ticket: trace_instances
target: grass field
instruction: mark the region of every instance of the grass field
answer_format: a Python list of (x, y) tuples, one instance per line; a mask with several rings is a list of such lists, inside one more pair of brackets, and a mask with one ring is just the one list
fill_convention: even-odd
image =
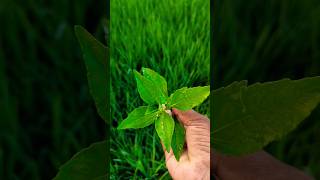
[[(179, 0), (175, 1), (167, 0), (155, 0), (151, 1), (147, 0), (138, 1), (120, 0), (116, 1), (112, 0), (111, 5), (110, 45), (111, 51), (111, 71), (112, 87), (111, 100), (113, 123), (114, 127), (126, 117), (128, 113), (138, 106), (144, 105), (138, 94), (135, 81), (133, 76), (132, 69), (140, 70), (141, 67), (148, 67), (153, 69), (161, 74), (167, 79), (169, 93), (178, 88), (185, 86), (209, 85), (210, 37), (210, 28), (209, 23), (210, 18), (209, 1), (203, 0)], [(119, 131), (114, 128), (111, 130), (111, 173), (112, 179), (139, 179), (144, 178), (148, 179), (169, 178), (165, 167), (164, 160), (163, 151), (153, 126), (144, 129)], [(202, 113), (208, 113), (208, 102), (199, 109)]]
[[(313, 0), (279, 0), (262, 1), (250, 0), (245, 3), (239, 1), (229, 0), (223, 1), (216, 1), (215, 10), (214, 55), (215, 59), (214, 72), (215, 88), (227, 85), (236, 80), (248, 79), (250, 84), (257, 82), (262, 82), (287, 78), (297, 79), (309, 76), (320, 76), (320, 5), (319, 1)], [(300, 125), (296, 130), (284, 138), (270, 145), (265, 149), (279, 159), (303, 170), (316, 177), (316, 179), (320, 179), (320, 107), (318, 107), (305, 122)]]
[(34, 180), (50, 179), (54, 177), (60, 165), (70, 159), (76, 152), (94, 142), (105, 138), (104, 122), (97, 115), (92, 98), (89, 93), (86, 76), (86, 72), (79, 46), (74, 35), (73, 28), (74, 24), (82, 24), (98, 37), (102, 37), (100, 22), (104, 14), (104, 3), (82, 0), (75, 3), (68, 3), (64, 1), (50, 0), (45, 2), (38, 0), (27, 1), (1, 0), (0, 5), (0, 117), (0, 179), (7, 180), (27, 179)]

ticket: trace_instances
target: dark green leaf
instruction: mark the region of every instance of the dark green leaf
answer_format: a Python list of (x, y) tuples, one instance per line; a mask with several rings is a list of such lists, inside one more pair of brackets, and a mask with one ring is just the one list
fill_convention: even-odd
[(75, 26), (75, 32), (79, 42), (82, 50), (85, 63), (86, 64), (88, 81), (91, 94), (93, 97), (99, 114), (107, 123), (107, 101), (108, 103), (107, 88), (108, 83), (107, 74), (107, 48), (103, 44), (98, 41), (89, 33), (85, 29), (80, 26)]
[(241, 82), (236, 82), (227, 87), (213, 91), (213, 116), (212, 120), (213, 124), (212, 138), (213, 142), (213, 148), (223, 153), (237, 155), (251, 153), (261, 149), (270, 142), (285, 135), (295, 128), (299, 123), (307, 117), (320, 101), (320, 77), (308, 78), (298, 80), (292, 80), (286, 79), (278, 81), (265, 83), (258, 83), (247, 87), (245, 80)]
[(142, 100), (148, 104), (151, 105), (158, 103), (160, 103), (159, 98), (159, 91), (157, 91), (153, 82), (140, 74), (140, 73), (134, 70), (134, 73), (137, 84), (138, 91)]
[(79, 152), (74, 156), (66, 163), (62, 166), (61, 166), (57, 175), (54, 179), (55, 180), (91, 180), (104, 179), (108, 176), (107, 171), (107, 145), (105, 141), (101, 142), (95, 143)]
[(174, 133), (173, 133), (171, 146), (176, 159), (179, 160), (182, 153), (183, 153), (185, 140), (185, 130), (183, 126), (180, 122), (176, 121), (175, 122)]
[(130, 113), (126, 119), (122, 121), (118, 127), (118, 129), (139, 128), (143, 128), (153, 123), (157, 117), (157, 111), (153, 111), (148, 113), (146, 113), (148, 108), (147, 106), (142, 106), (140, 107), (135, 109)]
[(162, 112), (160, 115), (160, 116), (155, 122), (155, 126), (157, 133), (166, 149), (169, 153), (170, 150), (172, 137), (174, 129), (174, 121), (172, 117), (168, 114), (166, 112)]
[(160, 93), (160, 103), (163, 104), (165, 103), (168, 96), (167, 87), (167, 83), (164, 77), (163, 77), (154, 71), (148, 68), (142, 68), (143, 76), (152, 81), (154, 81), (153, 82), (155, 86), (155, 90), (160, 90), (159, 95)]
[(174, 108), (176, 108), (182, 110), (189, 110), (196, 106), (200, 105), (209, 95), (210, 93), (210, 86), (206, 86), (202, 87), (198, 87), (188, 88), (185, 87), (180, 89), (176, 91), (170, 96), (169, 101), (169, 107)]

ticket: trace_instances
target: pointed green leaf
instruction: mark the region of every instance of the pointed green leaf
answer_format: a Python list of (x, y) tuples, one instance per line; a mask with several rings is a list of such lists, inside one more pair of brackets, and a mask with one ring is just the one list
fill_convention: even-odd
[(155, 126), (157, 133), (165, 147), (168, 152), (170, 151), (172, 137), (174, 130), (174, 121), (172, 117), (168, 114), (166, 112), (162, 112), (160, 115), (160, 116), (155, 122)]
[(147, 106), (142, 106), (135, 109), (130, 113), (126, 119), (122, 121), (118, 127), (118, 129), (122, 129), (135, 128), (135, 129), (139, 128), (143, 128), (153, 123), (157, 117), (157, 111), (154, 111), (146, 113), (148, 108)]
[(107, 162), (107, 146), (106, 141), (101, 142), (95, 143), (77, 153), (76, 155), (72, 157), (69, 161), (59, 168), (59, 171), (57, 175), (54, 179), (55, 180), (63, 180), (70, 179), (85, 180), (102, 179), (107, 177)]
[(185, 141), (185, 129), (181, 123), (177, 121), (175, 121), (174, 133), (173, 133), (171, 146), (176, 159), (179, 161), (181, 154), (183, 153)]
[(98, 41), (88, 32), (80, 26), (75, 26), (75, 32), (81, 47), (85, 63), (86, 64), (88, 81), (91, 95), (93, 96), (99, 115), (107, 122), (107, 101), (108, 103), (107, 88), (108, 83), (107, 74), (107, 48), (103, 44)]
[(169, 107), (174, 108), (176, 108), (182, 110), (189, 110), (196, 106), (200, 105), (209, 95), (210, 93), (210, 86), (206, 86), (202, 87), (198, 87), (188, 88), (185, 87), (180, 89), (176, 91), (170, 96), (169, 101)]
[(160, 103), (163, 104), (165, 103), (168, 96), (167, 87), (167, 83), (164, 77), (163, 77), (154, 71), (148, 68), (142, 68), (143, 76), (150, 80), (154, 83), (156, 90), (159, 90), (160, 98)]
[(211, 119), (213, 123), (213, 130), (211, 134), (213, 148), (223, 153), (237, 155), (251, 153), (261, 149), (270, 142), (283, 136), (291, 131), (303, 120), (307, 117), (320, 101), (320, 77), (315, 77), (298, 80), (292, 80), (286, 79), (278, 81), (265, 83), (258, 83), (248, 86), (245, 81), (234, 83), (227, 87), (213, 91), (213, 118)]
[(159, 98), (159, 91), (157, 91), (153, 82), (140, 74), (140, 73), (134, 70), (134, 73), (137, 84), (138, 91), (142, 100), (148, 104), (151, 105), (158, 103), (160, 103)]

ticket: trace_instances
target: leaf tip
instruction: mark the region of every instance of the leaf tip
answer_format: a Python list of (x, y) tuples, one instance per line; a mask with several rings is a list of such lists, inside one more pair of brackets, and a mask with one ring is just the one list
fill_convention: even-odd
[(146, 72), (147, 71), (151, 69), (148, 68), (142, 67), (141, 69), (144, 76)]
[(83, 27), (79, 25), (74, 25), (74, 30), (76, 31), (81, 28)]
[(117, 130), (121, 130), (125, 128), (123, 128), (123, 123), (120, 123), (117, 128)]
[(133, 71), (134, 75), (141, 74), (139, 72), (134, 69)]
[(86, 30), (80, 25), (75, 25), (74, 27), (74, 31), (77, 37), (78, 35), (79, 37), (80, 32)]
[(169, 154), (170, 152), (170, 150), (171, 146), (167, 147), (166, 146), (166, 150)]

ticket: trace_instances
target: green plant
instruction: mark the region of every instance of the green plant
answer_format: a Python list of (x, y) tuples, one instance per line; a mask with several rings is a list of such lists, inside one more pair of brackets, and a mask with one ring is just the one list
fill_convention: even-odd
[(179, 160), (181, 153), (182, 153), (185, 141), (185, 134), (183, 125), (173, 119), (171, 111), (172, 108), (176, 108), (180, 110), (189, 110), (202, 103), (210, 94), (210, 86), (188, 88), (184, 87), (177, 90), (168, 97), (167, 84), (165, 78), (149, 68), (142, 68), (143, 75), (134, 70), (134, 74), (137, 84), (139, 95), (148, 106), (141, 106), (133, 110), (124, 121), (122, 121), (118, 127), (118, 129), (139, 128), (143, 128), (152, 124), (155, 123), (155, 128), (166, 150), (169, 152), (171, 147), (176, 158)]
[[(88, 82), (91, 94), (95, 102), (97, 110), (102, 119), (108, 124), (107, 109), (108, 100), (107, 91), (108, 80), (106, 75), (107, 69), (107, 55), (108, 51), (107, 47), (98, 41), (89, 33), (85, 29), (80, 26), (75, 26), (75, 32), (80, 44), (82, 50), (85, 63), (87, 68), (87, 72)], [(56, 180), (73, 179), (81, 180), (96, 179), (105, 179), (109, 176), (107, 167), (108, 161), (108, 156), (107, 152), (108, 146), (108, 141), (102, 141), (100, 142), (94, 143), (89, 147), (82, 150), (75, 155), (67, 162), (62, 166), (61, 166), (57, 175), (54, 179)]]
[[(267, 1), (260, 1), (250, 0), (245, 3), (237, 2), (230, 0), (215, 1), (213, 5), (213, 27), (216, 28), (213, 33), (214, 40), (212, 53), (214, 57), (213, 70), (214, 88), (226, 87), (233, 82), (247, 79), (250, 83), (274, 81), (286, 77), (292, 79), (299, 79), (305, 77), (311, 77), (320, 75), (320, 53), (319, 48), (313, 47), (320, 47), (320, 41), (316, 41), (320, 34), (319, 26), (320, 18), (318, 9), (320, 1), (311, 0), (299, 1), (279, 1), (275, 0)], [(281, 161), (294, 166), (309, 173), (316, 179), (320, 179), (320, 145), (319, 141), (320, 123), (320, 104), (295, 130), (268, 145), (263, 149)], [(253, 18), (252, 14), (257, 15)]]
[[(212, 104), (211, 108), (213, 115), (211, 119), (213, 126), (211, 133), (212, 139), (212, 147), (225, 154), (238, 155), (251, 153), (261, 149), (268, 143), (285, 135), (296, 127), (301, 121), (305, 119), (320, 102), (320, 77), (314, 77), (297, 80), (293, 80), (285, 79), (278, 81), (263, 83), (258, 83), (248, 86), (246, 81), (235, 82), (228, 86), (212, 91), (211, 96), (211, 100)], [(182, 110), (188, 110), (202, 103), (210, 95), (210, 87), (181, 88), (169, 96), (167, 93), (167, 84), (164, 78), (152, 70), (147, 68), (142, 68), (143, 75), (134, 70), (134, 72), (140, 96), (148, 105), (137, 108), (131, 112), (128, 116), (118, 127), (118, 129), (133, 128), (142, 128), (155, 122), (156, 130), (167, 151), (172, 147), (175, 155), (178, 159), (184, 144), (184, 129), (178, 122), (173, 120), (170, 111), (173, 107)], [(82, 27), (76, 26), (75, 30), (81, 46), (88, 72), (88, 76), (89, 86), (100, 116), (108, 123), (107, 113), (107, 104), (108, 98), (105, 92), (108, 81), (106, 74), (107, 70), (106, 61), (108, 50), (104, 45), (97, 41)], [(108, 157), (107, 151), (109, 144), (105, 141), (94, 144), (76, 154), (71, 160), (61, 167), (55, 179), (104, 179), (109, 176), (107, 169)], [(141, 172), (145, 169), (141, 166)]]
[[(189, 88), (182, 88), (176, 91), (169, 97), (167, 93), (167, 83), (164, 78), (152, 70), (147, 68), (143, 68), (143, 76), (139, 73), (134, 71), (138, 86), (138, 90), (143, 100), (149, 104), (149, 106), (142, 106), (133, 111), (126, 120), (122, 122), (119, 129), (123, 128), (142, 127), (155, 121), (157, 132), (164, 143), (165, 147), (169, 151), (171, 144), (176, 156), (179, 157), (184, 144), (184, 128), (167, 113), (171, 108), (176, 108), (182, 110), (187, 110), (192, 108), (203, 102), (208, 96), (210, 92), (210, 86)], [(108, 97), (106, 92), (108, 81), (106, 74), (107, 70), (107, 58), (108, 48), (99, 42), (82, 27), (76, 25), (75, 31), (81, 47), (88, 74), (88, 82), (91, 94), (96, 104), (99, 115), (108, 123), (107, 110), (107, 105)], [(95, 143), (79, 152), (60, 168), (55, 180), (71, 178), (82, 179), (102, 179), (108, 177), (107, 170), (108, 157), (107, 152), (108, 144), (105, 140), (101, 142)], [(136, 121), (138, 116), (141, 121)], [(158, 107), (155, 106), (157, 103)]]
[[(110, 81), (111, 79), (110, 97), (111, 115), (114, 127), (109, 135), (110, 141), (111, 165), (110, 163), (111, 178), (118, 179), (158, 179), (164, 174), (168, 177), (163, 150), (154, 125), (145, 128), (139, 129), (117, 130), (118, 124), (123, 121), (132, 110), (137, 107), (144, 104), (138, 93), (137, 88), (132, 69), (136, 69), (140, 72), (141, 67), (147, 67), (157, 72), (167, 79), (168, 86), (168, 92), (170, 93), (180, 87), (189, 87), (204, 86), (209, 84), (210, 42), (210, 2), (205, 0), (179, 0), (175, 1), (167, 0), (116, 0), (110, 2), (110, 11), (112, 15), (110, 22)], [(194, 109), (203, 114), (209, 115), (209, 101), (207, 100), (199, 106)]]
[(252, 153), (263, 148), (267, 144), (276, 139), (283, 137), (291, 131), (303, 120), (311, 114), (312, 110), (320, 103), (320, 77), (314, 77), (297, 80), (293, 80), (285, 79), (277, 81), (264, 83), (256, 83), (247, 87), (247, 81), (235, 82), (226, 87), (213, 91), (212, 96), (213, 116), (211, 120), (213, 123), (213, 129), (211, 132), (212, 146), (217, 150), (225, 154), (238, 155)]

